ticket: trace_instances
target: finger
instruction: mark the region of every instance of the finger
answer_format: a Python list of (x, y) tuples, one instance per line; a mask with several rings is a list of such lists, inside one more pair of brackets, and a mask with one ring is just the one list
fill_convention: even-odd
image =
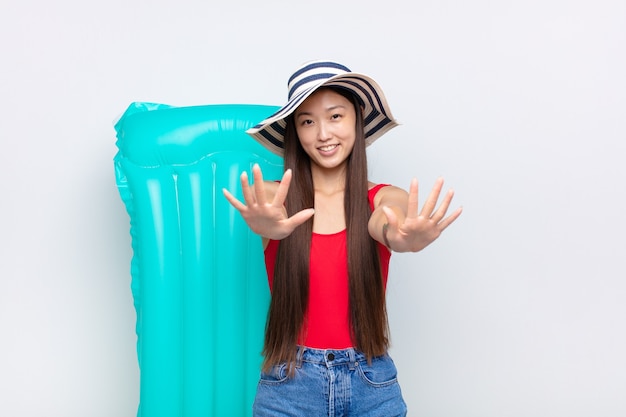
[(421, 215), (424, 217), (430, 218), (436, 206), (437, 201), (439, 197), (443, 184), (443, 178), (439, 177), (436, 181), (431, 192), (426, 200), (421, 212)]
[(242, 203), (228, 191), (224, 188), (222, 190), (225, 197), (233, 207), (235, 207), (238, 211), (242, 212), (241, 211), (246, 209), (246, 206)]
[(418, 182), (416, 178), (413, 178), (410, 184), (409, 192), (408, 197), (407, 214), (407, 218), (418, 218)]
[(241, 173), (240, 179), (242, 190), (243, 197), (246, 204), (247, 205), (251, 205), (255, 204), (256, 200), (254, 195), (249, 185), (248, 176), (246, 172), (245, 171)]
[(460, 207), (454, 212), (449, 216), (439, 223), (440, 232), (441, 231), (443, 231), (458, 218), (461, 214), (463, 209)]
[(252, 168), (254, 180), (254, 189), (257, 203), (262, 206), (266, 204), (266, 198), (264, 182), (261, 170), (259, 164), (254, 164), (253, 168)]
[(293, 228), (294, 229), (298, 226), (304, 223), (308, 220), (313, 216), (315, 212), (313, 208), (308, 208), (310, 209), (305, 209), (298, 212), (288, 219), (288, 222)]
[(445, 196), (437, 211), (433, 214), (431, 218), (435, 223), (439, 223), (445, 216), (454, 195), (454, 190), (449, 190)]
[(287, 169), (285, 172), (277, 189), (273, 200), (272, 205), (276, 207), (282, 207), (286, 199), (292, 176), (292, 172), (291, 169)]

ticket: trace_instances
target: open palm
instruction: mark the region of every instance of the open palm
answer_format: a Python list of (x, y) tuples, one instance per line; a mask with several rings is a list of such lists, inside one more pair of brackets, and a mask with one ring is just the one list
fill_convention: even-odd
[(401, 221), (395, 211), (388, 207), (382, 208), (388, 220), (387, 238), (390, 246), (396, 252), (416, 252), (421, 250), (437, 239), (446, 228), (460, 216), (462, 209), (458, 209), (446, 217), (447, 212), (454, 194), (451, 189), (445, 196), (437, 209), (437, 204), (443, 185), (443, 178), (436, 181), (420, 212), (418, 205), (418, 183), (416, 179), (412, 180), (409, 191), (405, 218)]
[(238, 210), (252, 231), (263, 237), (276, 240), (283, 239), (292, 233), (295, 228), (309, 219), (315, 213), (312, 208), (303, 210), (289, 217), (285, 208), (284, 204), (292, 177), (291, 169), (286, 170), (269, 203), (268, 196), (260, 167), (256, 163), (253, 167), (253, 186), (249, 185), (247, 172), (243, 172), (240, 177), (244, 202), (240, 201), (227, 190), (223, 188), (223, 194), (233, 207)]

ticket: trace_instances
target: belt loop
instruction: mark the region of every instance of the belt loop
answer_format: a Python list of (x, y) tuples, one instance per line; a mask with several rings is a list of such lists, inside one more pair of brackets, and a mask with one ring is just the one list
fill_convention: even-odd
[(349, 348), (351, 349), (348, 349), (349, 363), (349, 370), (352, 371), (355, 369), (356, 360), (355, 357), (355, 351), (353, 348)]
[(302, 366), (302, 360), (305, 348), (303, 346), (299, 346), (297, 347), (296, 362), (296, 368), (300, 369)]

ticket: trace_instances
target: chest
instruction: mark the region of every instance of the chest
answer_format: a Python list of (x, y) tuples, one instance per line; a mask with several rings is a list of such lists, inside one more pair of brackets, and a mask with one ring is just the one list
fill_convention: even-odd
[(313, 218), (313, 232), (320, 234), (330, 234), (339, 232), (345, 229), (346, 225), (344, 211), (344, 194), (339, 192), (329, 195), (320, 193), (316, 193), (315, 198), (315, 214)]

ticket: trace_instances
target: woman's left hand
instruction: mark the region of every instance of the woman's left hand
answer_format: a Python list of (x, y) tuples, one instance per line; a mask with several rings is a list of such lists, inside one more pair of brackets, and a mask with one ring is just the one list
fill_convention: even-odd
[(416, 252), (421, 250), (437, 239), (445, 229), (460, 216), (463, 208), (459, 208), (446, 217), (447, 212), (454, 194), (452, 190), (448, 191), (438, 208), (437, 204), (443, 185), (443, 179), (439, 177), (420, 211), (418, 207), (418, 183), (416, 179), (412, 180), (408, 195), (408, 202), (406, 208), (385, 206), (381, 207), (388, 222), (385, 233), (387, 240), (386, 244), (395, 252)]

